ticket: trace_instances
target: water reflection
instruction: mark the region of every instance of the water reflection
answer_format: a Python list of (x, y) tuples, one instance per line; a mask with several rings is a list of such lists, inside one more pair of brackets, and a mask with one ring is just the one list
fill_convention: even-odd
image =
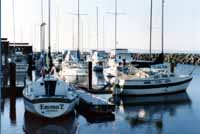
[(163, 123), (163, 116), (165, 113), (169, 113), (169, 116), (173, 117), (176, 116), (176, 111), (179, 107), (184, 106), (189, 106), (191, 105), (191, 101), (187, 93), (183, 92), (185, 93), (174, 94), (159, 96), (151, 96), (131, 97), (132, 96), (121, 98), (122, 107), (121, 107), (120, 111), (124, 113), (124, 117), (131, 127), (134, 128), (141, 126), (148, 126), (146, 127), (150, 130), (147, 131), (155, 131), (158, 133), (162, 133)]
[(92, 80), (94, 84), (100, 86), (105, 84), (105, 81), (104, 76), (102, 72), (93, 72), (93, 80)]
[(11, 96), (10, 99), (10, 112), (9, 117), (10, 115), (11, 124), (16, 125), (16, 97), (15, 96)]
[(53, 119), (45, 119), (41, 117), (37, 116), (34, 115), (28, 112), (25, 112), (24, 115), (24, 126), (23, 126), (25, 134), (75, 134), (77, 130), (78, 123), (75, 112), (73, 112), (61, 118)]

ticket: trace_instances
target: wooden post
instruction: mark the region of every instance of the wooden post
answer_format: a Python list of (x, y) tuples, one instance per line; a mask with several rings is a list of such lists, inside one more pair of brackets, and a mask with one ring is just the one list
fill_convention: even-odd
[(88, 90), (92, 89), (92, 62), (90, 62), (92, 61), (88, 62)]
[(32, 55), (30, 53), (28, 56), (28, 65), (29, 63), (28, 71), (28, 75), (30, 79), (31, 81), (32, 79), (32, 69), (33, 71), (32, 64), (33, 60), (32, 59)]

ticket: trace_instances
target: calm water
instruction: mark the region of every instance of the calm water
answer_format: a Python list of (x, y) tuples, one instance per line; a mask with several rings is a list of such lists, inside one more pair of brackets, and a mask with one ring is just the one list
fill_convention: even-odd
[[(46, 120), (35, 117), (24, 112), (23, 98), (11, 99), (8, 98), (3, 100), (3, 105), (1, 108), (1, 133), (4, 134), (63, 134), (104, 134), (133, 134), (131, 133), (140, 134), (184, 134), (200, 134), (200, 128), (199, 126), (200, 122), (200, 91), (199, 87), (200, 83), (200, 67), (196, 67), (196, 69), (193, 74), (194, 77), (186, 93), (176, 94), (164, 96), (145, 97), (134, 97), (124, 98), (120, 100), (118, 98), (120, 105), (116, 107), (115, 117), (115, 121), (108, 121), (96, 120), (91, 117), (85, 117), (75, 112), (70, 114), (63, 119), (55, 120)], [(179, 73), (187, 73), (192, 70), (193, 66), (178, 65)], [(104, 80), (93, 78), (95, 79), (92, 81), (102, 84)], [(104, 98), (108, 98), (108, 95), (103, 95)], [(98, 73), (98, 77), (102, 77), (102, 75)], [(91, 123), (93, 122), (99, 122), (97, 123)]]

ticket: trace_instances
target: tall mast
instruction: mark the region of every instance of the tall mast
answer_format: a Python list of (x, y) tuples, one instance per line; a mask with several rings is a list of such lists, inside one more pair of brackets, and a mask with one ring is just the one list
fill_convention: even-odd
[(60, 39), (59, 41), (60, 37), (59, 39), (60, 33), (59, 34), (60, 26), (60, 11), (58, 7), (56, 10), (56, 15), (57, 13), (56, 18), (57, 27), (56, 30), (56, 38), (57, 42), (56, 40), (57, 44), (57, 50), (59, 53), (60, 49), (59, 47), (60, 43)]
[(115, 0), (115, 50), (117, 47), (117, 13), (118, 15), (117, 8), (117, 0)]
[(50, 70), (52, 66), (53, 66), (51, 54), (51, 0), (49, 0), (49, 5), (48, 18), (48, 23), (49, 23), (48, 27), (48, 31), (49, 43), (48, 50), (49, 50), (48, 54), (49, 60), (49, 66)]
[(103, 49), (106, 49), (104, 48), (105, 44), (105, 21), (104, 23), (105, 19), (103, 15)]
[(166, 1), (162, 0), (162, 38), (161, 36), (162, 40), (162, 54), (164, 54), (164, 2)]
[(41, 23), (43, 23), (43, 0), (41, 0)]
[(12, 4), (13, 12), (13, 40), (14, 50), (14, 54), (16, 50), (15, 49), (16, 45), (15, 47), (16, 44), (15, 43), (16, 39), (15, 36), (16, 38), (15, 33), (15, 5), (14, 0), (12, 0)]
[(97, 25), (97, 34), (96, 32), (97, 36), (97, 51), (99, 48), (99, 34), (98, 21), (98, 7), (96, 7), (96, 17), (97, 21), (96, 19)]
[(41, 18), (40, 31), (40, 48), (42, 52), (44, 51), (45, 47), (44, 48), (45, 42), (45, 25), (46, 25), (43, 21), (43, 0), (41, 0)]
[(78, 34), (78, 41), (77, 54), (78, 60), (80, 57), (79, 53), (80, 51), (80, 47), (79, 49), (80, 45), (80, 10), (79, 12), (80, 8), (79, 6), (80, 2), (79, 0), (78, 1), (78, 10), (77, 8), (78, 12), (77, 14), (78, 24), (77, 22), (78, 26), (78, 32), (77, 30)]
[(150, 58), (151, 60), (152, 50), (152, 12), (153, 6), (153, 2), (154, 1), (150, 0), (151, 1), (150, 6), (150, 43), (149, 41), (150, 45), (149, 43), (150, 47), (149, 45)]
[(72, 49), (76, 48), (74, 46), (74, 19), (72, 19)]
[[(2, 84), (3, 77), (2, 72), (2, 48), (1, 35), (1, 31), (0, 34), (0, 101), (2, 97), (1, 98)], [(1, 9), (0, 11), (0, 32), (1, 30)], [(1, 8), (1, 0), (0, 2), (0, 10)], [(0, 102), (0, 106), (1, 108), (1, 104)], [(0, 128), (1, 130), (1, 126), (0, 124)], [(1, 116), (0, 119), (1, 121)]]
[(77, 15), (78, 19), (77, 17), (78, 21), (78, 24), (77, 22), (78, 26), (78, 48), (77, 48), (79, 51), (80, 39), (80, 13), (79, 9), (80, 11), (79, 7), (80, 9), (79, 4), (79, 0), (78, 1), (78, 10)]

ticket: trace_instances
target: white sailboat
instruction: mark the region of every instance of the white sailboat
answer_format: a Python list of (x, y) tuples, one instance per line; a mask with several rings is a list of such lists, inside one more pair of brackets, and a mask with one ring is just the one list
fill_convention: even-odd
[[(76, 57), (77, 53), (77, 52), (72, 50), (71, 49), (68, 53), (64, 61), (62, 62), (61, 69), (60, 73), (59, 73), (61, 77), (65, 82), (74, 84), (81, 83), (86, 81), (88, 76), (87, 65), (87, 64), (82, 61), (78, 60), (77, 55)], [(67, 57), (68, 60), (66, 60)]]
[[(189, 85), (190, 81), (192, 80), (192, 76), (190, 74), (188, 75), (181, 75), (173, 73), (168, 73), (170, 72), (161, 69), (155, 70), (157, 69), (153, 69), (148, 72), (145, 72), (132, 66), (127, 68), (126, 66), (122, 65), (116, 69), (111, 72), (110, 70), (110, 76), (108, 71), (107, 75), (107, 78), (110, 78), (110, 83), (119, 88), (114, 88), (114, 94), (131, 95), (147, 95), (164, 94), (180, 92), (185, 91)], [(164, 1), (162, 1), (162, 20), (163, 22), (164, 2)], [(163, 24), (162, 26), (162, 41), (163, 39)], [(162, 47), (163, 45), (163, 40), (162, 42)], [(163, 53), (163, 48), (162, 51)]]
[[(23, 91), (25, 110), (31, 113), (42, 116), (42, 117), (51, 118), (55, 118), (69, 113), (74, 110), (75, 106), (79, 104), (79, 98), (74, 89), (67, 84), (66, 83), (55, 76), (54, 75), (46, 74), (45, 70), (43, 70), (43, 76), (36, 81), (33, 82), (26, 86), (24, 90)], [(51, 1), (49, 0), (49, 59), (49, 67), (51, 67), (51, 58), (50, 39), (50, 8), (51, 4), (50, 3)]]
[(87, 65), (82, 58), (81, 55), (79, 48), (80, 44), (80, 21), (79, 4), (79, 0), (78, 1), (78, 11), (77, 15), (78, 21), (77, 26), (78, 26), (77, 30), (78, 28), (78, 45), (77, 50), (69, 50), (66, 56), (65, 57), (64, 61), (62, 62), (60, 74), (61, 77), (65, 82), (75, 84), (85, 82), (87, 80), (88, 72)]
[(64, 82), (65, 81), (60, 80), (54, 76), (50, 75), (46, 75), (45, 78), (42, 77), (36, 81), (27, 86), (23, 91), (24, 102), (26, 111), (48, 118), (55, 118), (69, 113), (73, 111), (75, 107), (76, 106), (77, 106), (79, 102), (79, 98), (78, 96), (72, 88)]

